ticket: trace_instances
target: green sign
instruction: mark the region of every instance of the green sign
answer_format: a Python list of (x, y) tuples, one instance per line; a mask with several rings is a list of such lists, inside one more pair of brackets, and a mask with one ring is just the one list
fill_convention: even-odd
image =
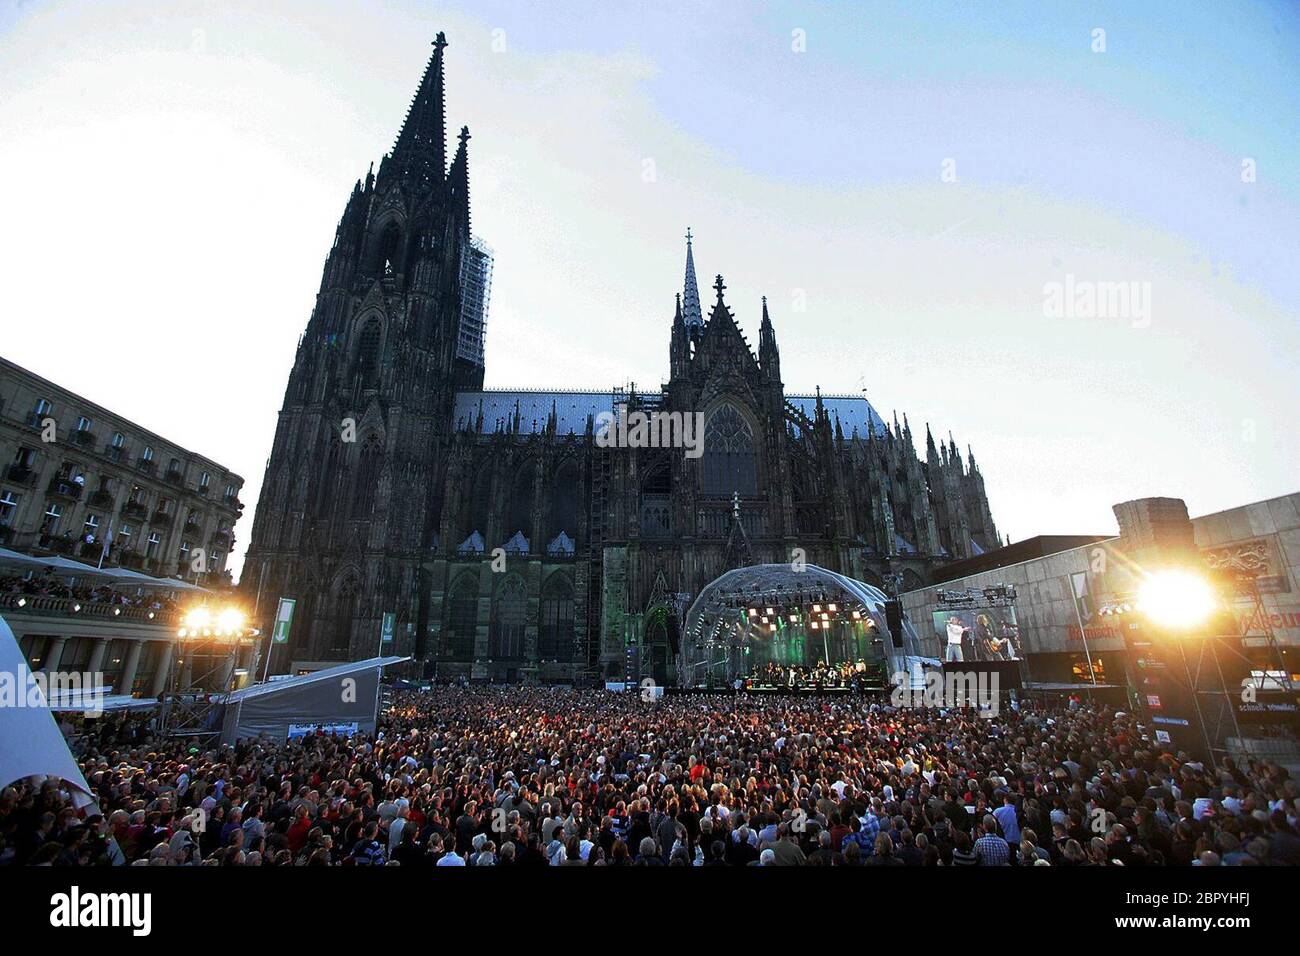
[(385, 612), (382, 617), (381, 632), (381, 647), (393, 641), (395, 626), (395, 612)]
[(278, 643), (286, 643), (289, 637), (296, 601), (295, 599), (280, 597), (273, 629), (273, 642)]

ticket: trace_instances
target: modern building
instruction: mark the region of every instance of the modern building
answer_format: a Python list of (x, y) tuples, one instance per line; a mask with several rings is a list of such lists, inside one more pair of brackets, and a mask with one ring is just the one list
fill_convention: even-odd
[[(639, 646), (661, 680), (679, 650), (677, 609), (720, 573), (743, 564), (802, 561), (876, 585), (917, 587), (941, 564), (995, 549), (998, 537), (975, 458), (926, 432), (924, 458), (918, 457), (908, 422), (887, 424), (864, 397), (786, 392), (774, 321), (762, 302), (758, 349), (753, 350), (725, 301), (721, 275), (708, 313), (701, 307), (693, 246), (688, 235), (685, 280), (674, 310), (665, 309), (666, 380), (657, 390), (616, 385), (565, 391), (483, 390), (482, 322), (487, 310), (486, 258), (470, 231), (467, 127), (448, 165), (443, 84), (445, 38), (441, 33), (392, 151), (351, 191), (324, 268), (317, 301), (295, 356), (266, 470), (241, 585), (266, 632), (279, 596), (297, 601), (291, 634), (272, 662), (273, 671), (298, 670), (303, 662), (356, 660), (384, 653), (414, 656), (428, 674), (476, 679), (561, 681), (621, 675), (628, 645)], [(688, 456), (681, 447), (602, 444), (604, 418), (624, 410), (700, 422), (701, 456)], [(393, 621), (390, 644), (381, 635), (382, 621)]]
[[(1274, 686), (1283, 672), (1294, 686), (1300, 686), (1300, 493), (1295, 493), (1191, 519), (1182, 500), (1170, 498), (1141, 499), (1114, 505), (1120, 534), (1107, 536), (1064, 537), (1032, 539), (978, 557), (982, 569), (963, 575), (955, 564), (938, 584), (899, 595), (900, 602), (929, 656), (943, 658), (943, 640), (938, 622), (950, 594), (1007, 586), (1014, 587), (1022, 679), (1029, 687), (1084, 690), (1094, 681), (1123, 688), (1129, 698), (1141, 701), (1143, 676), (1135, 666), (1134, 639), (1143, 639), (1144, 622), (1138, 600), (1145, 575), (1169, 568), (1187, 569), (1215, 583), (1217, 611), (1203, 628), (1181, 639), (1192, 665), (1208, 634), (1221, 650), (1218, 658), (1203, 656), (1203, 688), (1225, 677), (1234, 688), (1244, 673), (1263, 686)], [(1042, 554), (1044, 541), (1060, 541), (1065, 547)], [(1244, 724), (1255, 723), (1250, 713), (1238, 719)]]
[(62, 555), (95, 564), (119, 566), (159, 577), (182, 575), (191, 582), (216, 585), (230, 582), (226, 564), (235, 542), (234, 526), (243, 508), (238, 496), (244, 480), (214, 460), (203, 457), (1, 357), (0, 360), (0, 546), (27, 553)]

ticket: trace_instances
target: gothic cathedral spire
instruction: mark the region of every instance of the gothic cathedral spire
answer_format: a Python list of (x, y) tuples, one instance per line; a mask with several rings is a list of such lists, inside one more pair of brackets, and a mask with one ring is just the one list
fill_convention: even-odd
[(407, 175), (427, 185), (441, 180), (446, 172), (445, 107), (443, 69), (443, 51), (448, 45), (444, 33), (439, 31), (433, 44), (434, 49), (395, 143), (391, 156), (393, 164)]
[(694, 331), (703, 327), (703, 319), (695, 270), (693, 255), (691, 230), (688, 226), (686, 235), (687, 247), (683, 304), (683, 319), (688, 331)]

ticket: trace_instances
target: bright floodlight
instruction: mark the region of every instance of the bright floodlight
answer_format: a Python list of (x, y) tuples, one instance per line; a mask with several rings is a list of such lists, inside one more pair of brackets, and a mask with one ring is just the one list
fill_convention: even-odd
[(193, 632), (209, 627), (211, 622), (211, 614), (208, 608), (200, 606), (188, 612), (183, 619), (183, 623)]
[(1176, 629), (1187, 629), (1204, 622), (1211, 615), (1216, 603), (1215, 596), (1209, 584), (1203, 577), (1186, 571), (1172, 570), (1155, 572), (1143, 584), (1140, 591), (1141, 611), (1159, 625)]
[(224, 609), (220, 614), (218, 618), (218, 626), (221, 632), (228, 634), (233, 634), (242, 630), (244, 619), (243, 613), (234, 607)]

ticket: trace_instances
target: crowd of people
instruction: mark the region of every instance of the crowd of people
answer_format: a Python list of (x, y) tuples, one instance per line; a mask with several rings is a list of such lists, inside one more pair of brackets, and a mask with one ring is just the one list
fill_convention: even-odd
[(1008, 709), (990, 719), (963, 710), (897, 709), (865, 697), (765, 697), (743, 694), (685, 694), (644, 701), (639, 694), (540, 688), (442, 688), (396, 691), (374, 735), (250, 741), (201, 751), (188, 741), (151, 739), (126, 745), (103, 740), (86, 750), (81, 763), (96, 804), (80, 816), (66, 784), (24, 781), (0, 791), (0, 865), (432, 866), (1239, 866), (1300, 864), (1300, 793), (1285, 769), (1263, 762), (1223, 760), (1218, 769), (1153, 747), (1134, 716), (1091, 705), (1058, 710)]
[(158, 611), (171, 611), (176, 609), (177, 603), (168, 596), (154, 592), (129, 593), (107, 585), (89, 586), (70, 586), (54, 574), (47, 572), (42, 574), (0, 576), (0, 593), (53, 597), (79, 600), (84, 602), (124, 607), (134, 607)]

